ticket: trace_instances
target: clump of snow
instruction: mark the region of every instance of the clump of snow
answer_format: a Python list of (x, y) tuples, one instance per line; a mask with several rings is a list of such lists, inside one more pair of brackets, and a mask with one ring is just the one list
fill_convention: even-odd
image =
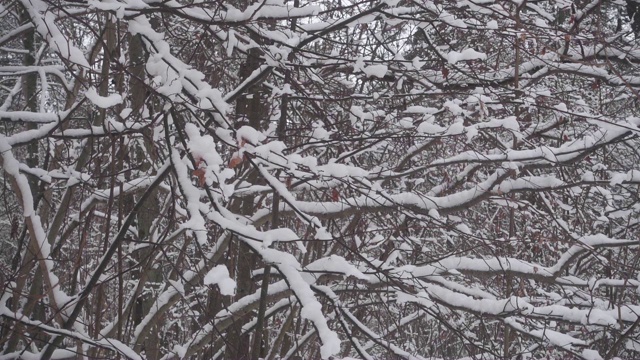
[(48, 11), (49, 7), (46, 3), (40, 0), (23, 0), (22, 4), (29, 13), (31, 19), (40, 35), (47, 40), (49, 47), (66, 59), (73, 63), (86, 68), (91, 68), (82, 51), (77, 47), (61, 32), (56, 23), (56, 16), (54, 12)]
[(414, 127), (413, 123), (413, 119), (411, 118), (406, 117), (399, 120), (398, 122), (401, 127), (406, 129), (410, 129)]
[(317, 121), (313, 123), (312, 128), (313, 126), (313, 131), (311, 135), (312, 138), (320, 140), (327, 140), (330, 138), (331, 132), (324, 129), (322, 122), (318, 121)]
[(487, 29), (494, 30), (498, 29), (498, 25), (497, 21), (493, 20), (490, 20), (486, 25)]
[(205, 275), (204, 280), (204, 285), (218, 285), (221, 294), (226, 295), (234, 295), (235, 293), (236, 284), (234, 280), (230, 278), (228, 270), (226, 266), (222, 265), (218, 265), (212, 269)]
[(333, 238), (331, 234), (327, 231), (325, 227), (321, 227), (316, 229), (316, 234), (315, 239), (320, 240), (332, 240)]
[(126, 118), (131, 114), (133, 110), (130, 108), (125, 108), (120, 112), (119, 116), (124, 119), (125, 118)]
[(173, 349), (173, 353), (177, 354), (179, 357), (180, 358), (184, 358), (186, 354), (187, 349), (185, 347), (176, 344)]
[(237, 130), (237, 136), (239, 143), (243, 140), (252, 144), (257, 144), (265, 140), (266, 136), (257, 130), (250, 126), (243, 126)]
[(222, 164), (224, 162), (217, 151), (214, 139), (209, 135), (201, 136), (200, 131), (196, 125), (189, 123), (185, 125), (185, 131), (189, 139), (188, 144), (189, 149), (195, 158), (204, 160), (209, 166)]
[(379, 64), (381, 65), (374, 65), (363, 67), (362, 70), (368, 78), (369, 77), (373, 77), (382, 78), (387, 75), (386, 74), (389, 68), (385, 65)]
[(602, 360), (602, 356), (595, 350), (584, 349), (583, 351), (582, 349), (582, 357), (587, 360)]

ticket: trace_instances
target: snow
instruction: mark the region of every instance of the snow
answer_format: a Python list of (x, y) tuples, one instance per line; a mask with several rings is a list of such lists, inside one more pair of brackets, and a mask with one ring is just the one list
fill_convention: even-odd
[(458, 27), (463, 29), (467, 27), (466, 23), (462, 20), (461, 19), (457, 19), (454, 15), (450, 13), (445, 10), (442, 10), (439, 15), (438, 19), (449, 25), (453, 27)]
[(266, 136), (257, 130), (252, 127), (248, 126), (243, 126), (236, 131), (238, 142), (241, 143), (244, 141), (254, 145), (256, 145), (266, 139)]
[(557, 346), (563, 348), (571, 350), (574, 345), (581, 346), (586, 345), (586, 342), (565, 334), (548, 329), (542, 330), (533, 330), (529, 332), (532, 335), (541, 338), (545, 341), (549, 343)]
[(459, 103), (459, 101), (452, 100), (448, 100), (444, 102), (443, 106), (452, 114), (457, 116), (459, 115), (463, 115), (465, 112), (462, 108)]
[(199, 244), (204, 245), (207, 241), (207, 235), (206, 222), (201, 213), (201, 208), (208, 208), (200, 202), (200, 198), (201, 194), (200, 190), (193, 185), (190, 178), (187, 165), (190, 162), (185, 158), (180, 158), (176, 150), (171, 153), (171, 160), (176, 173), (178, 182), (187, 202), (186, 207), (189, 214), (189, 220), (182, 224), (181, 226), (190, 230), (192, 230)]
[(636, 352), (640, 352), (640, 342), (630, 339), (625, 342), (625, 348)]
[(586, 360), (604, 360), (602, 356), (599, 355), (601, 354), (597, 352), (599, 351), (589, 349), (585, 349), (583, 350), (582, 351), (582, 357)]
[(440, 126), (436, 124), (434, 124), (430, 121), (428, 120), (421, 123), (420, 124), (417, 128), (418, 133), (425, 134), (435, 135), (438, 134), (443, 134), (447, 129)]
[[(35, 72), (40, 75), (40, 112), (12, 111), (21, 88), (14, 87), (0, 109), (0, 115), (17, 133), (0, 135), (1, 165), (20, 201), (34, 251), (43, 275), (47, 306), (64, 320), (76, 299), (60, 291), (68, 288), (54, 272), (62, 263), (52, 258), (45, 231), (50, 217), (39, 218), (27, 176), (37, 176), (49, 188), (75, 194), (63, 230), (78, 225), (88, 211), (106, 221), (106, 201), (132, 196), (155, 181), (154, 171), (171, 169), (173, 176), (161, 184), (159, 193), (171, 214), (155, 223), (152, 244), (169, 232), (169, 258), (184, 244), (189, 247), (178, 277), (163, 280), (149, 312), (135, 328), (132, 348), (158, 319), (180, 319), (180, 312), (212, 287), (227, 297), (235, 294), (236, 284), (230, 275), (228, 242), (244, 242), (265, 263), (278, 269), (269, 285), (270, 312), (286, 307), (294, 315), (298, 308), (308, 331), (295, 340), (319, 337), (323, 359), (339, 353), (345, 339), (338, 336), (355, 330), (360, 338), (349, 339), (364, 359), (375, 358), (383, 347), (406, 359), (422, 349), (396, 347), (392, 331), (403, 331), (411, 319), (440, 313), (456, 331), (483, 314), (520, 332), (524, 342), (572, 351), (586, 359), (601, 359), (580, 329), (614, 329), (621, 334), (638, 316), (640, 307), (630, 303), (613, 304), (601, 294), (614, 287), (631, 293), (640, 287), (639, 274), (603, 275), (598, 268), (612, 265), (600, 254), (638, 246), (637, 239), (609, 227), (634, 228), (639, 208), (629, 194), (640, 181), (640, 172), (624, 158), (608, 163), (600, 154), (610, 154), (608, 144), (632, 151), (640, 119), (625, 116), (625, 109), (604, 117), (591, 99), (571, 91), (563, 76), (595, 78), (623, 93), (640, 82), (633, 73), (613, 74), (607, 64), (586, 58), (639, 59), (640, 53), (631, 43), (608, 49), (614, 38), (583, 49), (576, 43), (551, 49), (546, 54), (533, 54), (539, 44), (529, 37), (520, 62), (503, 63), (512, 53), (483, 53), (468, 47), (466, 38), (436, 48), (447, 70), (430, 57), (406, 60), (407, 46), (379, 48), (381, 56), (358, 57), (333, 49), (323, 54), (327, 31), (371, 30), (367, 41), (385, 40), (378, 24), (406, 26), (401, 14), (436, 13), (431, 25), (417, 20), (409, 26), (424, 26), (429, 37), (439, 27), (456, 29), (455, 39), (468, 31), (518, 36), (535, 23), (541, 32), (553, 25), (553, 17), (537, 4), (524, 4), (527, 18), (515, 32), (501, 6), (490, 0), (458, 2), (470, 16), (458, 19), (459, 8), (426, 2), (419, 8), (409, 2), (398, 8), (374, 11), (359, 17), (369, 4), (356, 4), (353, 18), (309, 2), (296, 7), (288, 0), (255, 1), (242, 10), (221, 2), (215, 11), (201, 2), (89, 0), (89, 11), (110, 11), (132, 35), (141, 35), (150, 58), (145, 65), (151, 94), (162, 95), (137, 123), (125, 121), (132, 113), (126, 94), (109, 85), (108, 94), (90, 86), (77, 100), (98, 109), (118, 108), (98, 127), (68, 117), (79, 103), (63, 113), (47, 102), (57, 71), (63, 88), (74, 89), (64, 79), (85, 78), (89, 42), (75, 46), (60, 29), (60, 12), (41, 0), (22, 0), (42, 40), (65, 63), (76, 63), (71, 71), (41, 67), (0, 69), (18, 76)], [(171, 32), (151, 27), (149, 10), (158, 5), (179, 16), (183, 25), (193, 20), (203, 25), (185, 29), (220, 44), (219, 55), (243, 59), (249, 50), (259, 51), (262, 64), (232, 83), (221, 84), (227, 93), (210, 85), (211, 76), (182, 61)], [(86, 167), (75, 167), (74, 156), (90, 136), (106, 141), (122, 135), (127, 147), (141, 141), (140, 128), (155, 126), (153, 140), (160, 160), (147, 173), (128, 167), (116, 176), (117, 186), (91, 176)], [(218, 333), (218, 325), (236, 322), (240, 314), (248, 331), (260, 291), (241, 298), (226, 298), (225, 308), (183, 344), (165, 344), (179, 356), (189, 357)], [(234, 107), (249, 85), (263, 87), (268, 110), (260, 116), (264, 126), (234, 128)], [(351, 310), (361, 304), (343, 292), (373, 289), (392, 314), (412, 315), (384, 326)], [(37, 142), (69, 155), (69, 161), (53, 171), (19, 163), (25, 144)], [(492, 252), (505, 241), (530, 241), (529, 221), (549, 221), (547, 231), (563, 236), (559, 240), (540, 233), (540, 243), (547, 247), (543, 258), (525, 246), (526, 253)], [(295, 138), (272, 141), (283, 94), (291, 95), (298, 114), (287, 119)], [(136, 360), (141, 357), (125, 344), (113, 341), (106, 335), (125, 321), (106, 319), (100, 343)], [(323, 93), (333, 82), (363, 85), (348, 89), (348, 101)], [(512, 209), (519, 219), (516, 236), (507, 238), (503, 224)], [(383, 87), (378, 80), (392, 73), (406, 73), (404, 85)], [(508, 275), (523, 284), (517, 292), (504, 292), (502, 279)], [(92, 320), (79, 317), (67, 336), (85, 336), (81, 329)], [(381, 244), (393, 244), (396, 248), (386, 260), (377, 259)], [(512, 98), (510, 91), (517, 73), (524, 95)], [(227, 168), (233, 153), (245, 160), (240, 168)], [(9, 314), (3, 294), (0, 311), (28, 322), (20, 313)], [(128, 299), (135, 302), (137, 286), (127, 283)], [(57, 332), (60, 324), (26, 324)], [(597, 3), (593, 1), (577, 12), (582, 17)], [(297, 15), (297, 28), (280, 26)], [(339, 256), (332, 250), (347, 245), (351, 251)], [(279, 211), (279, 228), (271, 229), (275, 210)], [(531, 111), (534, 121), (511, 116)], [(38, 358), (36, 349), (22, 353), (24, 358)], [(572, 196), (589, 206), (576, 209)], [(99, 274), (104, 286), (112, 274)], [(89, 347), (99, 341), (81, 337)], [(308, 117), (305, 102), (315, 103)], [(592, 221), (575, 225), (572, 219)], [(181, 121), (170, 116), (175, 108)], [(407, 228), (393, 228), (406, 220)], [(150, 244), (132, 245), (126, 251)], [(579, 330), (561, 332), (573, 325)], [(188, 244), (181, 237), (196, 238)], [(584, 156), (596, 159), (591, 165)]]
[(447, 58), (449, 64), (455, 64), (460, 61), (479, 60), (487, 60), (487, 55), (483, 53), (475, 51), (474, 49), (469, 48), (462, 51), (463, 52), (452, 51), (448, 53)]
[[(610, 172), (610, 185), (615, 186), (620, 184), (633, 182), (634, 183), (640, 182), (640, 170), (633, 169), (625, 173)], [(590, 176), (593, 178), (593, 175)]]
[(517, 179), (507, 179), (501, 182), (496, 191), (501, 194), (507, 193), (515, 190), (526, 189), (551, 189), (560, 187), (566, 184), (565, 182), (553, 176), (525, 176)]
[(329, 231), (327, 231), (325, 227), (320, 227), (316, 229), (316, 233), (314, 238), (318, 240), (326, 241), (334, 239), (333, 238), (333, 237)]
[[(178, 301), (181, 293), (174, 286), (170, 286), (157, 296), (150, 310), (134, 330), (134, 344), (141, 334), (157, 316), (161, 316), (164, 312), (168, 310), (170, 305)], [(217, 261), (217, 257), (220, 253), (218, 251), (226, 246), (230, 238), (230, 233), (223, 233), (217, 240), (212, 248), (211, 252), (207, 254), (206, 258), (201, 260), (194, 266), (194, 270), (186, 271), (182, 276), (185, 283), (192, 282), (200, 276), (206, 275), (207, 264)], [(181, 234), (184, 230), (179, 230), (174, 234)], [(231, 307), (237, 303), (236, 301)]]
[(185, 347), (175, 344), (172, 350), (173, 354), (174, 353), (181, 359), (185, 357), (187, 349)]
[[(0, 354), (0, 360), (11, 360), (15, 359), (28, 360), (40, 360), (42, 357), (42, 353), (33, 353), (25, 350), (6, 354)], [(51, 357), (52, 360), (58, 360), (74, 358), (77, 353), (75, 349), (71, 350), (67, 349), (55, 349)]]
[(329, 139), (332, 132), (325, 130), (323, 126), (322, 122), (318, 121), (313, 123), (313, 132), (311, 133), (311, 137), (318, 140), (327, 140)]
[[(90, 66), (82, 51), (74, 45), (69, 39), (64, 36), (56, 24), (56, 18), (53, 12), (45, 11), (49, 8), (47, 4), (41, 0), (20, 0), (29, 14), (36, 27), (37, 32), (48, 42), (51, 49), (56, 52), (62, 57), (67, 59), (71, 62), (89, 69)], [(45, 10), (44, 14), (41, 10)]]
[(94, 87), (90, 87), (85, 93), (85, 95), (92, 103), (101, 108), (105, 109), (119, 104), (123, 102), (122, 96), (119, 94), (113, 94), (106, 96), (100, 96)]
[(123, 355), (128, 359), (135, 360), (141, 360), (145, 359), (138, 354), (132, 349), (123, 343), (115, 339), (100, 339), (99, 343), (112, 346), (119, 353)]
[(0, 134), (0, 153), (2, 156), (2, 167), (6, 173), (14, 178), (20, 194), (22, 198), (22, 202), (24, 214), (25, 217), (29, 217), (34, 213), (33, 204), (33, 200), (27, 178), (20, 173), (20, 163), (15, 158), (12, 153), (12, 149), (5, 136)]
[(438, 112), (438, 108), (427, 107), (416, 105), (411, 105), (413, 106), (408, 106), (404, 111), (404, 112), (409, 113), (432, 114)]
[(321, 9), (319, 6), (306, 5), (308, 6), (295, 7), (290, 4), (273, 4), (256, 2), (249, 6), (243, 11), (234, 7), (228, 3), (225, 3), (226, 12), (221, 12), (220, 15), (213, 18), (206, 18), (207, 21), (216, 21), (239, 22), (246, 21), (250, 19), (253, 20), (275, 18), (302, 17), (316, 15)]
[(301, 267), (297, 260), (290, 254), (273, 249), (267, 248), (262, 248), (259, 243), (245, 238), (246, 243), (259, 253), (265, 262), (277, 267), (279, 271), (287, 280), (288, 285), (295, 294), (301, 305), (301, 317), (310, 320), (314, 325), (322, 342), (321, 349), (321, 357), (326, 360), (331, 356), (337, 354), (340, 350), (340, 340), (336, 332), (330, 329), (322, 310), (322, 306), (315, 296), (308, 283), (299, 271)]
[(331, 255), (331, 256), (324, 258), (319, 259), (311, 263), (304, 268), (310, 270), (316, 272), (324, 271), (332, 273), (341, 273), (347, 276), (353, 276), (359, 279), (367, 280), (369, 278), (361, 272), (353, 265), (346, 261), (343, 257), (336, 255)]
[(388, 65), (378, 64), (377, 65), (373, 65), (367, 66), (362, 68), (362, 70), (365, 74), (367, 77), (371, 77), (384, 78), (385, 77), (388, 70)]
[[(171, 48), (168, 42), (164, 40), (164, 35), (154, 31), (146, 15), (139, 15), (128, 22), (128, 30), (133, 35), (141, 34), (154, 45), (147, 49), (153, 49), (146, 64), (146, 70), (153, 79), (152, 84), (158, 92), (173, 100), (179, 101), (183, 89), (197, 99), (197, 106), (202, 110), (215, 110), (212, 114), (219, 126), (224, 128), (228, 127), (228, 123), (224, 117), (230, 108), (229, 104), (225, 101), (220, 91), (211, 87), (205, 80), (205, 75), (201, 72), (186, 64), (171, 54)], [(207, 21), (212, 19), (208, 16)]]
[[(129, 359), (143, 359), (135, 351), (118, 340), (109, 338), (103, 338), (99, 340), (93, 340), (85, 333), (76, 328), (75, 331), (58, 328), (41, 322), (36, 320), (31, 320), (24, 314), (17, 312), (13, 312), (5, 307), (3, 302), (0, 308), (0, 316), (6, 317), (18, 322), (25, 324), (32, 327), (37, 327), (47, 332), (54, 334), (62, 334), (95, 346), (100, 345), (106, 348), (110, 348), (118, 353), (125, 355)], [(41, 354), (36, 354), (29, 352), (0, 355), (0, 359), (13, 359), (17, 358), (24, 359), (40, 359)], [(75, 354), (75, 351), (63, 349), (56, 349), (51, 359), (65, 359), (69, 358), (70, 354)]]
[(214, 139), (209, 135), (202, 136), (198, 127), (193, 124), (189, 123), (185, 125), (185, 132), (189, 138), (187, 143), (190, 151), (196, 160), (204, 160), (208, 166), (221, 165), (223, 161), (216, 149), (216, 145)]
[(68, 112), (62, 113), (50, 113), (22, 111), (0, 111), (0, 118), (9, 120), (14, 121), (22, 121), (34, 123), (47, 123), (58, 122), (62, 118), (68, 115)]
[(336, 178), (355, 177), (366, 177), (369, 173), (365, 170), (361, 168), (339, 163), (331, 163), (324, 165), (319, 165), (316, 169), (318, 173), (324, 176)]
[(229, 271), (225, 265), (218, 265), (209, 271), (205, 276), (203, 281), (205, 285), (218, 285), (221, 294), (230, 296), (235, 294), (236, 284), (234, 280), (229, 277)]
[(37, 215), (34, 208), (34, 200), (28, 180), (20, 171), (20, 164), (13, 155), (12, 149), (4, 135), (0, 135), (0, 164), (4, 170), (7, 176), (13, 179), (12, 184), (13, 189), (16, 193), (21, 206), (23, 210), (23, 215), (27, 224), (29, 235), (30, 247), (38, 250), (36, 255), (44, 278), (46, 292), (50, 303), (56, 311), (60, 311), (62, 315), (66, 315), (68, 309), (64, 309), (64, 306), (68, 305), (72, 299), (60, 287), (60, 282), (57, 276), (53, 273), (54, 263), (50, 256), (51, 247), (46, 235), (40, 216)]

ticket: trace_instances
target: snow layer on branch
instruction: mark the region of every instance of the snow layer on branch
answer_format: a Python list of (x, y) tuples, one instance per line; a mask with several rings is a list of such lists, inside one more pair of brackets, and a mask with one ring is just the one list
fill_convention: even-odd
[(220, 126), (225, 127), (229, 124), (221, 117), (225, 115), (230, 107), (223, 99), (219, 90), (212, 88), (205, 80), (205, 75), (201, 72), (186, 64), (171, 54), (170, 45), (164, 39), (164, 35), (153, 30), (146, 16), (140, 15), (129, 21), (129, 32), (133, 35), (139, 34), (152, 44), (146, 47), (152, 52), (146, 65), (147, 70), (154, 79), (157, 91), (176, 100), (183, 90), (198, 99), (198, 107), (203, 110), (216, 110), (216, 120)]
[(598, 351), (589, 349), (584, 349), (581, 354), (584, 359), (587, 360), (603, 360), (603, 358), (599, 353)]
[(266, 136), (254, 128), (250, 126), (243, 126), (238, 129), (236, 133), (238, 142), (240, 143), (243, 141), (256, 145), (266, 139)]
[(4, 171), (15, 179), (16, 183), (20, 190), (22, 197), (23, 215), (26, 217), (30, 216), (34, 213), (33, 200), (28, 182), (25, 176), (20, 173), (20, 164), (15, 158), (12, 153), (12, 148), (8, 143), (4, 135), (0, 135), (0, 153), (3, 159), (2, 163)]
[(121, 94), (112, 94), (107, 96), (103, 96), (99, 95), (94, 87), (90, 87), (85, 93), (85, 95), (92, 103), (101, 108), (105, 109), (116, 105), (122, 103), (123, 100)]
[(180, 158), (176, 151), (173, 151), (171, 155), (174, 168), (177, 175), (177, 179), (181, 189), (186, 198), (186, 206), (189, 213), (189, 220), (181, 225), (184, 227), (193, 231), (198, 243), (202, 245), (207, 242), (207, 230), (205, 225), (206, 223), (200, 211), (203, 208), (209, 208), (200, 202), (201, 190), (197, 188), (192, 184), (188, 174), (187, 159)]
[(506, 193), (511, 191), (525, 189), (554, 188), (562, 186), (566, 183), (554, 176), (550, 175), (548, 176), (527, 176), (516, 179), (507, 179), (500, 183), (496, 190), (500, 193)]
[(22, 0), (22, 4), (29, 13), (34, 23), (39, 34), (48, 41), (50, 47), (59, 54), (63, 58), (67, 59), (71, 62), (87, 68), (91, 68), (85, 57), (82, 51), (72, 44), (71, 41), (64, 36), (55, 23), (56, 18), (53, 12), (49, 11), (49, 5), (43, 1), (39, 0)]
[(581, 157), (583, 152), (600, 144), (609, 142), (625, 134), (629, 131), (630, 124), (627, 121), (610, 125), (609, 124), (607, 129), (597, 129), (590, 133), (585, 134), (582, 138), (563, 144), (558, 147), (543, 146), (532, 149), (523, 149), (521, 150), (509, 149), (505, 153), (485, 154), (473, 151), (466, 151), (446, 159), (440, 159), (433, 162), (432, 165), (439, 164), (448, 164), (454, 162), (461, 162), (465, 161), (471, 163), (476, 162), (481, 163), (501, 161), (510, 161), (516, 163), (529, 164), (529, 163), (552, 164), (570, 161), (577, 158)]
[(553, 344), (560, 347), (568, 349), (572, 349), (573, 345), (587, 345), (584, 341), (565, 334), (548, 329), (542, 330), (534, 330), (529, 333), (533, 335), (542, 338), (549, 343)]
[(248, 239), (244, 241), (261, 255), (264, 261), (277, 267), (286, 279), (289, 287), (294, 292), (302, 307), (300, 313), (302, 317), (311, 321), (314, 325), (322, 342), (321, 351), (322, 358), (326, 359), (340, 351), (340, 340), (336, 332), (330, 329), (322, 310), (322, 305), (318, 302), (309, 284), (305, 279), (300, 272), (301, 266), (293, 255), (269, 248), (263, 248), (260, 243)]
[[(63, 329), (48, 325), (37, 320), (33, 320), (29, 318), (24, 314), (19, 312), (14, 312), (5, 307), (4, 303), (8, 300), (8, 296), (3, 296), (1, 300), (3, 300), (0, 304), (0, 316), (4, 316), (8, 318), (15, 319), (21, 323), (34, 327), (38, 327), (47, 332), (67, 335), (72, 338), (79, 339), (87, 344), (96, 345), (101, 345), (101, 347), (110, 348), (117, 352), (126, 355), (128, 359), (143, 359), (126, 345), (117, 340), (109, 338), (105, 338), (98, 340), (94, 340), (85, 333), (82, 328), (75, 331)], [(30, 356), (39, 359), (35, 354), (27, 353), (26, 358), (21, 355), (7, 356), (0, 355), (0, 359), (31, 358)], [(58, 354), (53, 356), (52, 359), (56, 359), (60, 355), (65, 353), (62, 349)], [(12, 295), (8, 291), (6, 295)], [(60, 358), (66, 359), (66, 356)]]
[(331, 256), (324, 258), (319, 259), (311, 263), (304, 268), (316, 272), (320, 272), (322, 271), (330, 273), (341, 273), (347, 276), (353, 276), (360, 279), (366, 280), (369, 278), (365, 275), (354, 266), (348, 262), (342, 257), (337, 255), (336, 255), (331, 255)]
[(127, 0), (126, 3), (115, 0), (90, 0), (87, 2), (90, 8), (93, 8), (106, 11), (115, 11), (116, 17), (120, 19), (124, 18), (125, 14), (133, 14), (137, 15), (138, 13), (132, 10), (149, 8), (149, 5), (142, 0)]
[(460, 61), (477, 60), (475, 59), (483, 60), (487, 60), (487, 55), (470, 48), (462, 51), (463, 52), (452, 51), (448, 53), (447, 58), (449, 64), (455, 64)]
[(378, 65), (373, 65), (367, 66), (362, 68), (363, 73), (368, 77), (372, 77), (383, 78), (385, 77), (388, 70), (388, 66), (380, 64), (376, 64)]
[(396, 269), (400, 274), (407, 273), (417, 277), (431, 276), (444, 274), (452, 270), (465, 271), (484, 272), (488, 273), (510, 271), (526, 274), (536, 274), (540, 276), (553, 276), (551, 270), (540, 265), (530, 263), (514, 258), (491, 258), (483, 259), (463, 257), (452, 257), (443, 259), (432, 265), (416, 267), (412, 266), (403, 267)]
[(24, 111), (0, 111), (0, 118), (4, 119), (8, 119), (12, 121), (21, 121), (35, 123), (47, 123), (56, 122), (62, 117), (66, 116), (69, 112), (65, 112), (61, 114), (51, 113), (34, 112)]
[(325, 165), (321, 165), (317, 167), (317, 172), (322, 175), (325, 176), (337, 178), (352, 177), (364, 177), (368, 175), (368, 171), (358, 167), (337, 163), (330, 163)]
[(227, 10), (212, 12), (205, 8), (194, 8), (186, 7), (181, 3), (177, 1), (167, 1), (165, 5), (176, 8), (187, 15), (203, 21), (212, 22), (225, 22), (229, 23), (249, 21), (248, 20), (256, 21), (260, 19), (275, 19), (280, 18), (285, 19), (293, 17), (307, 17), (315, 15), (321, 10), (321, 6), (310, 5), (294, 7), (292, 3), (284, 3), (281, 1), (255, 2), (246, 8), (244, 11), (236, 8), (227, 2), (222, 5)]
[(112, 347), (117, 350), (117, 352), (123, 355), (128, 359), (135, 360), (141, 360), (145, 359), (138, 354), (132, 349), (123, 343), (115, 339), (102, 339), (98, 341), (98, 342), (104, 345)]
[[(42, 353), (34, 353), (24, 350), (16, 352), (2, 355), (0, 355), (0, 360), (11, 360), (15, 359), (28, 360), (40, 360), (42, 357)], [(56, 349), (51, 356), (51, 360), (64, 359), (71, 359), (76, 357), (77, 353), (76, 349), (71, 350), (67, 349)]]
[[(44, 138), (50, 134), (58, 125), (60, 121), (56, 121), (46, 124), (42, 125), (35, 129), (27, 130), (16, 133), (11, 136), (6, 138), (7, 145), (13, 146)], [(65, 115), (68, 115), (68, 111)]]
[(20, 171), (20, 164), (13, 154), (12, 149), (5, 136), (0, 134), (0, 154), (1, 158), (0, 163), (8, 176), (12, 178), (19, 194), (23, 211), (23, 216), (25, 217), (32, 244), (29, 248), (35, 248), (39, 253), (35, 254), (40, 262), (40, 268), (45, 278), (45, 283), (48, 288), (49, 301), (55, 306), (56, 311), (61, 311), (65, 317), (68, 313), (64, 306), (71, 302), (72, 298), (67, 295), (60, 287), (60, 282), (58, 277), (53, 273), (54, 263), (50, 256), (51, 248), (50, 244), (47, 239), (40, 216), (37, 215), (34, 206), (34, 200), (28, 180)]
[(640, 182), (640, 170), (631, 170), (626, 173), (613, 173), (613, 171), (610, 175), (610, 184), (614, 186), (617, 185), (621, 184), (625, 182)]

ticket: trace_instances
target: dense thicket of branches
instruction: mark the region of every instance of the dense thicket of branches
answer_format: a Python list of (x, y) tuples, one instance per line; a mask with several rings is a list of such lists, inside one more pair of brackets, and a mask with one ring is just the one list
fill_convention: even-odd
[(449, 0), (323, 1), (302, 0), (158, 1), (122, 0), (1, 0), (0, 5), (0, 353), (0, 358), (274, 359), (346, 357), (416, 359), (607, 359), (640, 357), (639, 146), (640, 55), (634, 2), (592, 0)]

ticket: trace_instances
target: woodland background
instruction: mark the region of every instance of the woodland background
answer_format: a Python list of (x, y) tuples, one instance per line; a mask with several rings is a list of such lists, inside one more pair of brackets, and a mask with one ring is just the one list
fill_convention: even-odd
[(355, 357), (361, 359), (630, 359), (640, 357), (639, 150), (640, 2), (593, 0), (318, 0), (0, 0), (0, 262), (0, 359), (306, 359)]

